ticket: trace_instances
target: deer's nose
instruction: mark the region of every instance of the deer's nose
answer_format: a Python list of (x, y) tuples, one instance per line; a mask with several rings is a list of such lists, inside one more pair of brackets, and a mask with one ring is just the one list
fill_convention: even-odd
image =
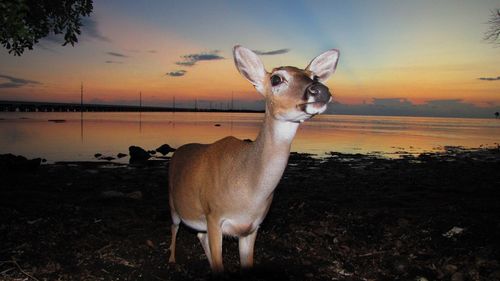
[(314, 97), (314, 102), (321, 102), (328, 103), (330, 99), (331, 95), (329, 91), (328, 87), (327, 87), (321, 83), (317, 82), (314, 82), (306, 88), (305, 95), (305, 96), (308, 101), (310, 97)]

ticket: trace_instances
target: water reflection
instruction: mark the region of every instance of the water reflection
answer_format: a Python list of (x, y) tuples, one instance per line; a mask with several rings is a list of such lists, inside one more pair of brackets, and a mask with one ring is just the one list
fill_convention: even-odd
[(84, 124), (83, 111), (79, 112), (81, 113), (80, 120), (80, 127), (81, 143), (85, 142), (84, 141)]
[(142, 113), (140, 110), (139, 115), (139, 133), (142, 133)]
[[(232, 135), (241, 139), (254, 139), (257, 135), (263, 118), (263, 114), (235, 113), (206, 113), (202, 112), (188, 113), (102, 113), (0, 113), (0, 141), (0, 153), (13, 153), (33, 157), (43, 157), (51, 161), (68, 160), (92, 160), (95, 153), (101, 153), (106, 156), (116, 156), (118, 152), (127, 153), (129, 145), (137, 145), (149, 150), (166, 143), (174, 147), (191, 142), (210, 143), (228, 135)], [(426, 118), (406, 117), (334, 116), (323, 115), (304, 123), (300, 128), (292, 146), (293, 151), (321, 154), (331, 151), (354, 153), (364, 153), (376, 151), (390, 155), (402, 151), (417, 153), (446, 145), (458, 145), (476, 147), (483, 144), (490, 145), (500, 142), (500, 121), (493, 119)], [(64, 123), (47, 122), (50, 119), (66, 119)], [(119, 161), (127, 161), (126, 157)], [(216, 128), (215, 124), (222, 125)]]

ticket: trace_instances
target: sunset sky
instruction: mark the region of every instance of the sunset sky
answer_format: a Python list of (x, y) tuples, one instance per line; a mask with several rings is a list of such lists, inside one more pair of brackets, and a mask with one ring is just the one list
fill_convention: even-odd
[[(53, 36), (43, 40), (31, 51), (27, 51), (20, 57), (13, 56), (4, 49), (0, 48), (0, 100), (20, 100), (74, 102), (79, 101), (80, 81), (85, 85), (85, 103), (137, 104), (140, 90), (143, 94), (143, 104), (169, 106), (174, 95), (180, 104), (189, 105), (197, 98), (202, 106), (205, 101), (228, 101), (233, 93), (240, 107), (253, 107), (260, 98), (250, 84), (239, 75), (233, 64), (231, 49), (237, 43), (262, 53), (261, 57), (268, 69), (282, 65), (306, 66), (313, 57), (328, 49), (337, 48), (342, 52), (336, 74), (326, 84), (332, 89), (340, 111), (362, 110), (375, 106), (402, 108), (406, 107), (451, 110), (456, 107), (469, 112), (492, 112), (500, 110), (500, 48), (482, 41), (492, 9), (500, 8), (499, 0), (385, 1), (130, 1), (95, 1), (93, 15), (84, 21), (85, 25), (78, 45), (62, 47), (60, 38)], [(487, 80), (478, 78), (496, 78)]]

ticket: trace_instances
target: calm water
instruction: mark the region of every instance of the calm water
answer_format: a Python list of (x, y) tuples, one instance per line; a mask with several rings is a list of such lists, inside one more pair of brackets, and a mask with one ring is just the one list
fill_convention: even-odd
[[(192, 142), (209, 143), (228, 135), (232, 135), (242, 139), (254, 139), (258, 133), (263, 115), (250, 113), (84, 113), (82, 121), (79, 113), (14, 113), (2, 112), (0, 116), (0, 153), (12, 153), (32, 157), (42, 157), (50, 161), (95, 160), (94, 153), (100, 153), (106, 156), (116, 156), (118, 152), (128, 153), (129, 145), (137, 145), (149, 150), (166, 143), (173, 147)], [(449, 145), (455, 146), (478, 147), (482, 145), (491, 146), (500, 143), (500, 120), (490, 119), (469, 119), (449, 118), (322, 115), (302, 124), (292, 146), (292, 151), (305, 152), (322, 155), (330, 151), (353, 153), (363, 153), (378, 152), (390, 157), (396, 157), (401, 150), (411, 153), (436, 150)], [(49, 122), (48, 119), (63, 119), (67, 122), (59, 123)], [(121, 162), (129, 161), (126, 156)], [(216, 122), (222, 126), (216, 127)]]

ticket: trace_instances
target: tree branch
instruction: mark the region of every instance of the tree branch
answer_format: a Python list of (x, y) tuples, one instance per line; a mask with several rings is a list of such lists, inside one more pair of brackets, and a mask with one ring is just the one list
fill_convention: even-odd
[(493, 11), (488, 22), (489, 26), (488, 30), (486, 31), (484, 35), (483, 40), (489, 43), (496, 44), (500, 44), (500, 39), (499, 41), (500, 35), (500, 9), (496, 9), (498, 10)]

